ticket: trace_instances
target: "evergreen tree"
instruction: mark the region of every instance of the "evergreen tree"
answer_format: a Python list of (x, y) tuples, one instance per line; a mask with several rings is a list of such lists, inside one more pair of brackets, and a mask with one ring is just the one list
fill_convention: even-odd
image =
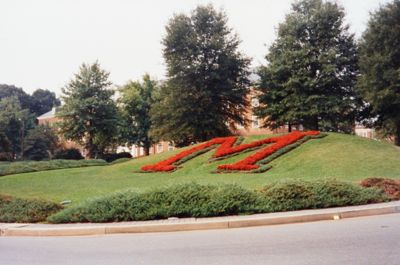
[(394, 140), (395, 144), (400, 146), (400, 41), (400, 0), (395, 0), (376, 11), (371, 17), (369, 21), (368, 26), (362, 37), (360, 45), (360, 64), (361, 76), (357, 87), (359, 92), (370, 108), (373, 117), (374, 125), (385, 135), (394, 136)]
[(357, 48), (355, 44), (353, 34), (348, 33), (348, 26), (344, 24), (344, 9), (335, 3), (318, 0), (302, 0), (292, 4), (292, 11), (278, 28), (278, 37), (270, 48), (266, 57), (268, 64), (260, 68), (259, 100), (261, 104), (256, 110), (258, 116), (266, 119), (265, 126), (276, 128), (283, 125), (303, 125), (305, 129), (316, 129), (351, 132), (355, 116), (360, 99), (356, 97), (353, 89), (358, 72), (357, 63)]
[(111, 83), (108, 79), (109, 73), (101, 69), (99, 63), (97, 62), (90, 65), (86, 64), (82, 64), (80, 70), (63, 90), (63, 98), (64, 104), (56, 115), (61, 118), (60, 129), (66, 139), (72, 140), (81, 144), (87, 149), (87, 158), (93, 158), (103, 153), (107, 147), (114, 143), (118, 121), (118, 117), (116, 105), (112, 98), (114, 91), (110, 89)]
[(167, 67), (167, 83), (160, 89), (161, 100), (152, 110), (152, 121), (155, 126), (151, 131), (152, 135), (158, 139), (169, 140), (180, 146), (199, 141), (204, 141), (213, 137), (226, 135), (230, 134), (234, 124), (244, 124), (243, 113), (247, 106), (246, 95), (248, 91), (248, 71), (249, 59), (243, 56), (238, 50), (239, 41), (237, 37), (227, 25), (227, 16), (222, 12), (218, 12), (211, 6), (198, 6), (189, 16), (182, 14), (175, 15), (169, 22), (166, 28), (167, 33), (162, 42), (164, 46), (163, 53)]
[(152, 125), (150, 115), (150, 110), (155, 102), (154, 97), (155, 90), (157, 85), (156, 81), (152, 80), (148, 74), (143, 76), (142, 83), (141, 81), (133, 82), (132, 81), (128, 83), (120, 89), (121, 94), (119, 100), (122, 115), (123, 125), (121, 129), (121, 133), (122, 141), (130, 145), (134, 144), (143, 147), (145, 155), (149, 155), (149, 149), (155, 142), (149, 134), (150, 129)]

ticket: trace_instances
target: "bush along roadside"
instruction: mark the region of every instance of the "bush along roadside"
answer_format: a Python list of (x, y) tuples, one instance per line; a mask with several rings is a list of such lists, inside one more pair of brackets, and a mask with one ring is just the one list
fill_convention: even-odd
[(388, 197), (381, 190), (374, 188), (364, 188), (350, 183), (333, 180), (313, 182), (287, 181), (271, 184), (258, 191), (251, 191), (236, 185), (225, 185), (217, 186), (194, 184), (183, 184), (141, 193), (130, 191), (121, 192), (88, 201), (76, 206), (69, 207), (49, 217), (48, 222), (53, 223), (103, 222), (135, 221), (161, 219), (171, 217), (203, 217), (261, 213), (342, 206), (348, 206), (389, 201)]
[(8, 163), (4, 164), (0, 164), (0, 176), (23, 173), (34, 172), (49, 170), (60, 169), (81, 167), (96, 166), (102, 166), (107, 165), (106, 161), (99, 159), (94, 159), (90, 160), (60, 160), (38, 161), (24, 161)]
[(0, 222), (28, 223), (41, 222), (45, 221), (48, 216), (62, 209), (62, 206), (58, 204), (52, 202), (40, 200), (32, 200), (16, 198), (0, 195)]
[(366, 187), (375, 187), (382, 190), (388, 197), (394, 200), (400, 200), (400, 180), (396, 180), (385, 178), (380, 178), (372, 177), (366, 179), (361, 182), (361, 186)]

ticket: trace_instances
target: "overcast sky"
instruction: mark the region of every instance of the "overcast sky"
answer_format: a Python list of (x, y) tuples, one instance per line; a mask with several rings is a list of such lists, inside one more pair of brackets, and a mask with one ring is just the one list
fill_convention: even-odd
[[(276, 28), (290, 10), (292, 0), (215, 0), (211, 1), (193, 0), (141, 0), (0, 0), (0, 83), (13, 84), (31, 93), (38, 88), (48, 89), (59, 94), (60, 88), (66, 84), (78, 70), (81, 63), (86, 62), (91, 63), (98, 59), (103, 68), (111, 72), (111, 81), (117, 85), (122, 85), (130, 79), (138, 79), (146, 72), (156, 79), (164, 79), (165, 67), (163, 59), (161, 40), (165, 33), (164, 27), (173, 14), (182, 12), (187, 13), (199, 4), (211, 3), (217, 8), (223, 8), (228, 16), (230, 25), (242, 40), (240, 50), (253, 59), (253, 66), (263, 64), (268, 47), (276, 37)], [(358, 38), (366, 27), (369, 13), (389, 0), (338, 0), (345, 8), (347, 15), (346, 20)]]

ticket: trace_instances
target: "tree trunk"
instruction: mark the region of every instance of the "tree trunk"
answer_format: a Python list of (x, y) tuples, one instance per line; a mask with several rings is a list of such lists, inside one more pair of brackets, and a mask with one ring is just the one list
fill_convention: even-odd
[(319, 124), (318, 117), (315, 117), (314, 120), (314, 130), (318, 131), (319, 129)]
[(396, 146), (400, 146), (400, 122), (398, 122), (396, 128), (397, 126), (394, 138), (394, 142)]
[(143, 147), (144, 151), (144, 156), (148, 156), (150, 152), (150, 146), (147, 145)]
[(311, 118), (305, 121), (304, 122), (303, 124), (304, 130), (317, 130), (318, 132), (319, 128), (319, 123), (318, 118), (316, 115), (315, 117), (311, 117)]
[(95, 152), (94, 147), (93, 140), (91, 136), (90, 135), (86, 143), (86, 151), (87, 149), (86, 158), (88, 159), (92, 159), (94, 156), (94, 150)]
[(289, 121), (288, 126), (288, 131), (289, 133), (292, 132), (292, 125)]

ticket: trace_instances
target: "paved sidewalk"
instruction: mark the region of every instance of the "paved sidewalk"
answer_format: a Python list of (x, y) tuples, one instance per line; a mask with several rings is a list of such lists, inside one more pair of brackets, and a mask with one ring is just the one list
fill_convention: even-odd
[(344, 218), (348, 218), (396, 213), (400, 213), (400, 201), (393, 202), (345, 207), (309, 210), (249, 215), (205, 218), (171, 218), (163, 220), (129, 222), (109, 223), (90, 223), (68, 224), (14, 224), (0, 223), (0, 236), (70, 236), (99, 235), (123, 233), (139, 233), (164, 232), (216, 229), (222, 229), (257, 226), (273, 225), (326, 220), (339, 220)]

